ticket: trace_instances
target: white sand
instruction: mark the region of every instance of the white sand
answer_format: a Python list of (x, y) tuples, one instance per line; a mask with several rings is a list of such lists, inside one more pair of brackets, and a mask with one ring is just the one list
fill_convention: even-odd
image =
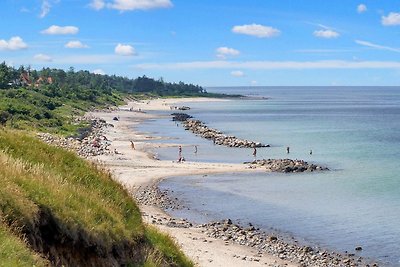
[[(152, 148), (163, 146), (176, 146), (178, 151), (179, 144), (159, 144), (147, 141), (155, 138), (135, 131), (135, 126), (139, 123), (154, 116), (144, 112), (153, 110), (170, 110), (170, 106), (177, 105), (182, 102), (203, 101), (227, 101), (225, 100), (213, 100), (206, 98), (187, 98), (185, 99), (161, 99), (138, 102), (131, 102), (112, 113), (102, 112), (91, 113), (91, 115), (101, 118), (114, 125), (108, 129), (105, 135), (112, 143), (111, 150), (117, 149), (118, 154), (100, 156), (95, 158), (104, 163), (114, 174), (116, 180), (131, 189), (154, 183), (160, 179), (173, 176), (229, 172), (247, 172), (256, 170), (247, 169), (245, 164), (234, 164), (191, 162), (178, 163), (176, 162), (155, 160), (148, 151)], [(230, 243), (226, 245), (224, 241), (208, 237), (197, 228), (178, 228), (156, 225), (161, 230), (171, 235), (181, 247), (185, 254), (200, 266), (298, 266), (269, 255), (258, 256), (255, 250), (248, 247)], [(165, 216), (163, 211), (155, 207), (141, 206), (144, 221), (151, 223), (149, 215)], [(131, 148), (130, 139), (135, 143), (135, 150)], [(114, 121), (113, 117), (118, 117), (119, 121)]]

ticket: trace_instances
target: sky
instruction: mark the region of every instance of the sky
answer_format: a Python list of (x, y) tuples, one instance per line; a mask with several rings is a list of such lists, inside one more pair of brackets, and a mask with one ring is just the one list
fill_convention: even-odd
[(40, 69), (44, 67), (81, 70), (87, 70), (94, 73), (123, 76), (133, 78), (143, 75), (172, 82), (182, 81), (206, 86), (378, 86), (400, 86), (400, 0), (374, 0), (364, 1), (342, 0), (164, 0), (0, 0), (0, 60), (15, 68), (22, 65)]

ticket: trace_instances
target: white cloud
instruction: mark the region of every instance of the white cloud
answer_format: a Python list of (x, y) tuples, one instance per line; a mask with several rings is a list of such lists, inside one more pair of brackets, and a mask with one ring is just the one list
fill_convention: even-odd
[(22, 38), (18, 36), (16, 36), (11, 38), (8, 41), (4, 40), (0, 40), (0, 50), (14, 50), (12, 51), (24, 49), (28, 47), (28, 45), (24, 42)]
[(242, 34), (254, 36), (261, 38), (267, 38), (276, 36), (280, 34), (279, 30), (269, 26), (265, 26), (257, 24), (249, 24), (251, 25), (246, 25), (234, 26), (231, 31), (238, 34)]
[(366, 41), (359, 40), (355, 40), (355, 41), (357, 44), (373, 48), (381, 50), (385, 50), (395, 52), (400, 53), (400, 48), (396, 48), (385, 46), (380, 45), (371, 43)]
[(359, 4), (357, 7), (357, 12), (359, 13), (363, 13), (367, 11), (367, 6), (364, 4)]
[(254, 85), (252, 86), (257, 85), (258, 82), (256, 80), (252, 80), (251, 83), (251, 85)]
[(382, 24), (386, 26), (391, 26), (400, 25), (400, 13), (390, 12), (388, 16), (382, 16)]
[(105, 75), (106, 74), (104, 70), (100, 69), (96, 69), (91, 72), (95, 74)]
[(49, 55), (43, 54), (36, 54), (34, 57), (34, 59), (40, 61), (51, 62), (52, 60), (52, 59)]
[(133, 47), (129, 45), (124, 45), (119, 43), (115, 48), (115, 53), (118, 55), (127, 56), (131, 56), (136, 54), (134, 47)]
[(99, 10), (104, 8), (106, 4), (105, 4), (104, 0), (94, 0), (88, 5), (92, 8), (96, 10)]
[(322, 38), (330, 39), (332, 38), (336, 38), (340, 36), (340, 34), (339, 33), (329, 29), (324, 29), (326, 30), (318, 30), (313, 32), (314, 36)]
[(50, 11), (51, 6), (49, 2), (47, 0), (43, 0), (42, 3), (41, 8), (41, 12), (39, 16), (40, 18), (44, 18)]
[(64, 47), (69, 48), (87, 48), (90, 46), (86, 46), (88, 45), (82, 43), (79, 41), (70, 41), (64, 45), (66, 46)]
[(240, 54), (240, 51), (236, 50), (236, 49), (225, 47), (220, 47), (216, 49), (217, 57), (223, 59), (224, 59), (229, 56), (236, 56)]
[(42, 34), (57, 35), (61, 35), (76, 34), (79, 32), (79, 28), (78, 28), (74, 26), (61, 26), (53, 25), (51, 26), (45, 30), (41, 31)]
[(232, 71), (231, 74), (232, 76), (237, 77), (241, 77), (245, 76), (244, 72), (239, 70), (234, 70), (236, 71)]
[(325, 61), (249, 61), (245, 62), (223, 61), (204, 61), (186, 62), (164, 63), (152, 64), (154, 63), (142, 64), (138, 64), (133, 67), (140, 69), (169, 69), (173, 70), (202, 69), (262, 69), (260, 70), (269, 69), (296, 69), (300, 70), (305, 69), (400, 69), (400, 61), (355, 61), (333, 60), (327, 60)]
[(173, 6), (173, 5), (170, 0), (113, 0), (113, 2), (107, 4), (108, 9), (109, 8), (114, 9), (122, 11), (143, 10), (153, 9), (158, 8), (168, 8)]

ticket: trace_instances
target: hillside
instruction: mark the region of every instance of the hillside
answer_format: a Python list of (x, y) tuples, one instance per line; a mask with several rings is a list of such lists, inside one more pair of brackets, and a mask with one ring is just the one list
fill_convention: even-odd
[(111, 174), (101, 168), (79, 158), (74, 153), (46, 145), (29, 134), (13, 130), (0, 129), (0, 179), (2, 183), (0, 190), (0, 212), (2, 220), (0, 227), (0, 265), (7, 266), (13, 265), (28, 266), (64, 265), (71, 266), (113, 266), (117, 265), (146, 266), (188, 266), (192, 265), (169, 238), (146, 226), (142, 222), (139, 209), (130, 196), (122, 187), (111, 179)]
[(175, 95), (183, 92), (205, 94), (200, 87), (186, 84), (170, 84), (144, 77), (136, 79), (94, 74), (84, 71), (75, 72), (72, 68), (67, 72), (58, 69), (26, 70), (23, 66), (18, 69), (6, 66), (3, 62), (0, 66), (0, 182), (0, 266), (179, 266), (193, 266), (170, 238), (143, 224), (139, 208), (125, 189), (112, 180), (111, 174), (106, 170), (80, 158), (74, 153), (45, 144), (36, 138), (36, 131), (72, 136), (79, 136), (91, 129), (88, 122), (76, 119), (89, 110), (111, 107), (123, 103), (123, 98), (140, 99), (170, 94)]

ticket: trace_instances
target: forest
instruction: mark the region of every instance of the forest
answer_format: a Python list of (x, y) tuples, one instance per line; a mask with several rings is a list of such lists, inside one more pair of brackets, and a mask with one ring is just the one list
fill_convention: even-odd
[(73, 132), (81, 126), (72, 124), (73, 115), (80, 115), (91, 109), (117, 105), (122, 103), (125, 98), (138, 98), (200, 96), (210, 97), (219, 95), (207, 93), (201, 86), (181, 82), (177, 83), (164, 82), (162, 78), (157, 80), (144, 76), (133, 79), (112, 75), (95, 74), (84, 70), (75, 71), (72, 67), (68, 70), (44, 68), (37, 70), (22, 66), (18, 68), (10, 67), (4, 61), (0, 66), (0, 125), (5, 125), (19, 129), (28, 129), (33, 128), (53, 132), (66, 133)]

